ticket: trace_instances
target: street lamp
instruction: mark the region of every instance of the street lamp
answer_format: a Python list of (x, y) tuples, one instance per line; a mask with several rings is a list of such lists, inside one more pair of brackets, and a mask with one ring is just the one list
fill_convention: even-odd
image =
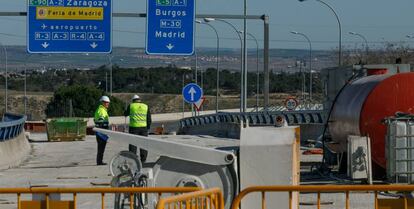
[(245, 112), (246, 110), (244, 100), (244, 65), (243, 58), (244, 60), (243, 51), (243, 41), (240, 35), (239, 31), (234, 25), (227, 21), (222, 19), (206, 18), (204, 18), (204, 21), (208, 23), (209, 22), (215, 21), (219, 21), (225, 23), (234, 29), (240, 41), (241, 47), (241, 58), (240, 62), (241, 66), (241, 82), (240, 101), (240, 112)]
[(0, 42), (0, 44), (2, 47), (4, 51), (5, 55), (5, 113), (7, 113), (8, 109), (7, 105), (8, 103), (8, 59), (7, 50), (5, 46)]
[(310, 75), (309, 82), (309, 100), (312, 101), (312, 45), (310, 40), (305, 34), (295, 31), (291, 31), (292, 34), (303, 36), (308, 42), (309, 44), (309, 77)]
[(203, 22), (199, 20), (196, 20), (196, 23), (201, 24), (207, 25), (208, 26), (215, 32), (217, 40), (216, 45), (216, 113), (218, 113), (219, 105), (219, 100), (218, 102), (219, 94), (219, 53), (220, 41), (218, 33), (214, 26), (206, 22)]
[[(257, 81), (256, 98), (256, 111), (258, 111), (259, 107), (259, 95), (260, 91), (259, 84), (260, 80), (259, 73), (259, 45), (256, 37), (251, 34), (252, 33), (247, 32), (246, 34), (254, 40), (256, 44), (256, 75)], [(244, 33), (243, 31), (239, 31), (240, 33)], [(246, 84), (247, 86), (247, 81)]]
[[(333, 13), (335, 16), (337, 20), (339, 29), (339, 53), (338, 62), (338, 66), (341, 66), (342, 52), (341, 45), (342, 47), (342, 32), (341, 23), (339, 18), (337, 14), (334, 9), (330, 5), (325, 2), (321, 0), (314, 0), (317, 1), (328, 7)], [(299, 2), (303, 2), (307, 0), (299, 0)]]
[(363, 39), (365, 43), (366, 58), (367, 60), (365, 61), (368, 61), (368, 43), (366, 38), (361, 34), (354, 32), (353, 33), (352, 31), (348, 33), (351, 35), (353, 35), (358, 36)]

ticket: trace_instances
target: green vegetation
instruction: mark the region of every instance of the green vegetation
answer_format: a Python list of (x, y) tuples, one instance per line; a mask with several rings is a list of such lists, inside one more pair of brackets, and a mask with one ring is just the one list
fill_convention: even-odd
[[(181, 69), (174, 66), (149, 68), (120, 68), (114, 64), (113, 69), (113, 92), (132, 93), (136, 92), (145, 93), (168, 94), (181, 94), (183, 83), (189, 83), (193, 81), (193, 70)], [(91, 70), (77, 70), (73, 69), (67, 70), (49, 70), (42, 73), (36, 71), (28, 73), (27, 82), (27, 87), (28, 91), (54, 92), (63, 86), (71, 86), (76, 85), (89, 86), (93, 86), (100, 90), (105, 91), (110, 89), (109, 74), (109, 70), (104, 65), (98, 68)], [(295, 93), (301, 90), (302, 73), (276, 73), (270, 72), (270, 93)], [(220, 90), (222, 94), (231, 95), (235, 95), (239, 93), (240, 85), (240, 73), (227, 70), (220, 70)], [(216, 69), (210, 68), (203, 71), (203, 87), (205, 95), (215, 95), (216, 89)], [(24, 87), (24, 80), (22, 76), (9, 79), (9, 89), (22, 91)], [(254, 95), (256, 91), (256, 80), (257, 76), (255, 72), (248, 72), (248, 95)], [(316, 93), (321, 91), (320, 83), (318, 74), (314, 74), (314, 92)], [(263, 74), (260, 74), (260, 89), (262, 89), (263, 79)], [(304, 75), (307, 83), (309, 75), (308, 73)], [(199, 71), (198, 77), (198, 81), (201, 81), (201, 75)]]
[[(104, 95), (106, 91), (110, 91), (110, 70), (104, 66), (91, 70), (78, 70), (74, 69), (64, 70), (28, 71), (27, 78), (27, 90), (31, 92), (54, 92), (54, 96), (48, 104), (45, 112), (48, 117), (74, 116), (79, 117), (91, 117), (97, 106), (100, 96)], [(194, 81), (192, 69), (181, 69), (174, 66), (149, 68), (120, 68), (114, 64), (113, 69), (113, 93), (139, 93), (152, 108), (153, 113), (182, 111), (182, 102), (178, 96), (181, 92), (183, 85)], [(220, 70), (220, 108), (233, 108), (237, 107), (240, 88), (240, 73), (227, 70)], [(310, 74), (292, 73), (276, 73), (270, 72), (270, 93), (284, 93), (296, 96), (301, 90), (303, 77), (307, 83)], [(205, 109), (211, 109), (215, 107), (216, 83), (216, 69), (210, 68), (203, 71), (203, 84), (204, 93), (208, 99), (205, 105)], [(257, 88), (256, 84), (257, 76), (255, 72), (248, 72), (248, 102), (250, 106), (255, 105), (255, 99)], [(9, 90), (24, 91), (24, 76), (20, 74), (14, 74), (9, 77)], [(122, 115), (125, 104), (115, 98), (111, 98), (110, 115)], [(321, 92), (321, 87), (318, 74), (314, 73), (313, 77), (314, 87), (313, 91), (316, 95)], [(260, 94), (262, 94), (263, 79), (263, 74), (260, 74)], [(120, 98), (124, 101), (130, 101), (129, 96)], [(199, 72), (197, 81), (201, 82), (201, 73)], [(0, 85), (4, 85), (4, 80), (0, 80)]]
[[(99, 104), (99, 98), (103, 95), (104, 92), (92, 86), (70, 85), (72, 86), (62, 86), (55, 92), (51, 101), (47, 106), (46, 110), (45, 110), (47, 117), (77, 116), (78, 117), (92, 117), (95, 110)], [(122, 101), (114, 97), (110, 97), (111, 103), (109, 109), (109, 115), (123, 115), (123, 112), (125, 105)]]

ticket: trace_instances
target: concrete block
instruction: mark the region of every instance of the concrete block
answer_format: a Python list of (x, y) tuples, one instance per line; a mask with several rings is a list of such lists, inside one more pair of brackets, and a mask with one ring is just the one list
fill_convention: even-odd
[[(241, 129), (240, 156), (240, 180), (241, 190), (253, 186), (286, 185), (299, 185), (300, 161), (300, 154), (299, 150), (300, 146), (299, 137), (300, 132), (298, 127), (250, 127)], [(271, 193), (266, 193), (266, 204), (270, 208), (289, 209), (289, 196), (288, 192), (273, 192)], [(241, 208), (256, 209), (261, 209), (261, 193), (254, 193), (247, 196), (242, 202)], [(293, 192), (292, 208), (298, 208), (298, 194)]]
[(25, 132), (23, 131), (22, 133), (15, 138), (0, 142), (0, 169), (5, 169), (19, 165), (27, 156), (30, 152), (31, 148), (29, 143), (25, 136)]

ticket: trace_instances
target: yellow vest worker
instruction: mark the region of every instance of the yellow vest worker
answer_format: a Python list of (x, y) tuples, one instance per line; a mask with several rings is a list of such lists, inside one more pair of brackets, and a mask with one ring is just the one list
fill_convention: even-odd
[(131, 103), (129, 107), (130, 109), (129, 114), (130, 120), (129, 127), (138, 128), (147, 128), (147, 119), (148, 107), (146, 104), (142, 103)]
[[(94, 122), (96, 127), (108, 129), (109, 121), (109, 116), (107, 112), (107, 109), (104, 104), (100, 104), (102, 105), (99, 105), (95, 112), (94, 117)], [(108, 103), (109, 105), (109, 102)]]
[[(110, 101), (108, 96), (103, 96), (99, 99), (101, 103), (96, 110), (94, 115), (94, 119), (95, 127), (104, 129), (108, 129), (109, 127), (109, 119), (108, 110)], [(97, 149), (97, 156), (96, 161), (97, 165), (105, 165), (107, 164), (103, 162), (103, 157), (108, 137), (104, 134), (97, 132), (96, 131)]]
[[(143, 103), (142, 103), (140, 98), (138, 95), (134, 95), (132, 99), (132, 102), (124, 113), (125, 116), (129, 116), (129, 133), (132, 134), (144, 136), (148, 136), (148, 130), (150, 129), (151, 123), (151, 116), (149, 106)], [(145, 162), (147, 157), (147, 151), (143, 149), (140, 149), (140, 158), (142, 162)], [(136, 153), (137, 152), (137, 148), (133, 145), (129, 144), (129, 151)]]

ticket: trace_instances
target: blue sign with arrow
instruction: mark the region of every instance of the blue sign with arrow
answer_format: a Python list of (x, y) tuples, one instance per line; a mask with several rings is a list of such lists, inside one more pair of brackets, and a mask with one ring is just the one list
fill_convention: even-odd
[(192, 55), (194, 52), (195, 4), (195, 0), (148, 0), (147, 5), (147, 19), (146, 42), (146, 54), (163, 55)]
[(112, 37), (111, 33), (112, 27), (112, 0), (33, 0), (28, 0), (27, 31), (28, 31), (27, 40), (27, 51), (30, 53), (110, 53), (112, 50)]
[(189, 83), (191, 84), (188, 84), (183, 88), (182, 93), (184, 100), (188, 103), (194, 103), (200, 100), (203, 95), (203, 91), (201, 87), (194, 83)]

